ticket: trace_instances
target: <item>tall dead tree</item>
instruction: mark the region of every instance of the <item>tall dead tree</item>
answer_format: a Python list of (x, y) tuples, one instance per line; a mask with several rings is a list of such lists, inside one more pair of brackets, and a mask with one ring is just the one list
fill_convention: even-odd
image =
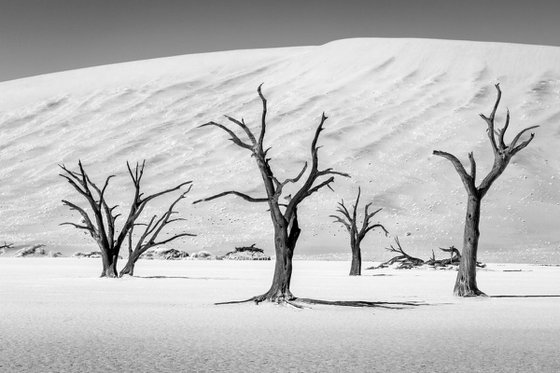
[(119, 205), (109, 206), (105, 194), (110, 181), (115, 175), (108, 176), (101, 188), (91, 180), (80, 161), (78, 161), (78, 171), (73, 171), (60, 164), (63, 172), (59, 175), (67, 180), (74, 189), (87, 200), (92, 216), (83, 208), (74, 203), (62, 199), (62, 203), (81, 214), (82, 219), (79, 224), (66, 222), (60, 225), (70, 225), (78, 229), (84, 230), (92, 236), (100, 248), (103, 267), (101, 277), (117, 277), (117, 263), (121, 247), (126, 238), (130, 233), (148, 203), (156, 198), (179, 189), (185, 185), (191, 184), (191, 181), (184, 182), (172, 188), (146, 196), (141, 191), (141, 181), (144, 173), (145, 161), (141, 164), (137, 163), (134, 171), (127, 161), (128, 171), (134, 186), (133, 200), (128, 214), (119, 233), (116, 228), (115, 222), (122, 215), (114, 212)]
[[(254, 203), (267, 203), (274, 228), (274, 239), (276, 259), (275, 268), (271, 288), (265, 293), (248, 300), (257, 302), (268, 301), (280, 303), (295, 299), (290, 290), (290, 284), (292, 273), (292, 260), (295, 247), (301, 231), (298, 221), (298, 206), (303, 200), (324, 187), (330, 187), (335, 175), (350, 177), (345, 173), (338, 172), (330, 168), (320, 170), (317, 143), (327, 117), (324, 113), (316, 130), (311, 145), (311, 165), (309, 173), (300, 187), (285, 204), (280, 202), (285, 187), (289, 184), (295, 184), (301, 179), (308, 168), (307, 161), (295, 177), (280, 181), (275, 175), (270, 165), (270, 159), (267, 155), (270, 149), (263, 147), (267, 124), (267, 101), (262, 93), (262, 83), (257, 90), (262, 103), (262, 111), (260, 127), (260, 133), (256, 136), (243, 119), (239, 120), (226, 115), (229, 121), (243, 131), (245, 139), (243, 139), (225, 125), (211, 121), (199, 127), (211, 126), (218, 127), (229, 135), (231, 141), (240, 147), (249, 151), (256, 162), (262, 178), (266, 195), (261, 197), (254, 197), (238, 191), (226, 191), (194, 202), (208, 201), (228, 195), (234, 195)], [(328, 177), (321, 181), (317, 181), (322, 177)]]
[(361, 188), (358, 188), (358, 194), (355, 202), (352, 208), (352, 214), (345, 205), (344, 200), (338, 203), (337, 214), (330, 215), (334, 220), (335, 223), (340, 223), (346, 228), (350, 235), (350, 243), (352, 254), (352, 260), (349, 276), (357, 276), (361, 275), (361, 264), (362, 266), (361, 249), (360, 245), (367, 233), (377, 228), (382, 229), (388, 236), (388, 232), (381, 223), (371, 224), (370, 220), (383, 209), (381, 208), (369, 213), (369, 209), (373, 202), (366, 204), (364, 210), (364, 215), (363, 222), (358, 229), (358, 219), (357, 214), (361, 192)]
[[(158, 237), (167, 225), (171, 223), (186, 220), (182, 218), (172, 218), (172, 215), (178, 213), (174, 209), (175, 205), (184, 198), (190, 191), (193, 185), (190, 185), (188, 189), (172, 202), (167, 211), (160, 217), (154, 215), (147, 224), (134, 224), (129, 231), (128, 236), (128, 256), (127, 263), (120, 272), (118, 276), (128, 275), (133, 276), (135, 265), (140, 256), (150, 249), (160, 245), (164, 245), (182, 237), (193, 237), (197, 235), (186, 233), (179, 233), (158, 241)], [(137, 239), (135, 244), (133, 244), (134, 238), (133, 239), (134, 227), (141, 225), (145, 226), (144, 230)]]
[(484, 295), (477, 287), (476, 276), (477, 252), (480, 232), (479, 228), (481, 201), (497, 178), (504, 172), (512, 157), (527, 146), (534, 139), (534, 133), (531, 133), (529, 138), (524, 141), (520, 141), (523, 134), (539, 126), (527, 127), (518, 133), (509, 144), (505, 143), (504, 137), (510, 123), (510, 113), (508, 109), (503, 128), (495, 129), (495, 117), (502, 95), (500, 85), (496, 83), (497, 97), (490, 116), (479, 114), (487, 125), (487, 133), (494, 156), (493, 166), (489, 173), (483, 178), (478, 187), (476, 185), (476, 163), (472, 152), (468, 154), (470, 165), (470, 172), (467, 172), (460, 160), (452, 154), (437, 150), (432, 153), (450, 161), (459, 175), (468, 194), (467, 209), (464, 232), (463, 247), (459, 269), (453, 293), (457, 296), (466, 297)]

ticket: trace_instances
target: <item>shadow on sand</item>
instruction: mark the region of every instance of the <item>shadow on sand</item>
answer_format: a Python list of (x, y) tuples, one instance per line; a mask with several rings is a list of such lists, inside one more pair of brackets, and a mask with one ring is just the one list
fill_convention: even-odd
[[(419, 301), (397, 302), (369, 301), (354, 300), (342, 301), (324, 300), (308, 298), (295, 298), (290, 300), (286, 300), (277, 303), (287, 305), (302, 309), (309, 305), (319, 305), (343, 307), (366, 308), (380, 308), (398, 310), (428, 305), (429, 304)], [(259, 305), (262, 301), (257, 301), (258, 297), (254, 297), (249, 299), (238, 301), (228, 301), (215, 303), (215, 305), (220, 305), (235, 304), (248, 303), (252, 302)]]
[(424, 305), (428, 305), (425, 303), (416, 301), (400, 302), (367, 301), (363, 301), (359, 300), (355, 301), (338, 301), (324, 300), (308, 298), (296, 298), (294, 302), (307, 304), (314, 305), (321, 305), (336, 306), (345, 307), (368, 308), (402, 309), (405, 309)]
[(200, 277), (178, 276), (133, 276), (133, 277), (145, 279), (176, 279), (197, 280), (232, 280), (232, 278), (222, 277)]
[(560, 295), (491, 295), (488, 297), (493, 298), (560, 298)]

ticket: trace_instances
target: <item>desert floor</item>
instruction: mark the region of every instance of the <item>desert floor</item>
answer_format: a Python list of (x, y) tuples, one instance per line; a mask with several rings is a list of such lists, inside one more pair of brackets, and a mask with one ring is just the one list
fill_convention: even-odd
[(99, 279), (100, 259), (47, 258), (1, 258), (0, 263), (0, 371), (7, 372), (161, 372), (232, 371), (255, 372), (291, 371), (420, 372), (560, 372), (560, 267), (505, 264), (494, 264), (479, 272), (479, 287), (493, 297), (478, 299), (456, 299), (451, 294), (456, 271), (414, 270), (386, 270), (366, 271), (362, 277), (348, 277), (349, 262), (296, 261), (292, 289), (296, 296), (330, 300), (359, 300), (393, 302), (418, 302), (423, 305), (400, 309), (317, 306), (302, 310), (286, 306), (242, 304), (216, 306), (214, 302), (249, 298), (266, 290), (272, 277), (273, 262), (194, 261), (140, 261), (135, 278)]

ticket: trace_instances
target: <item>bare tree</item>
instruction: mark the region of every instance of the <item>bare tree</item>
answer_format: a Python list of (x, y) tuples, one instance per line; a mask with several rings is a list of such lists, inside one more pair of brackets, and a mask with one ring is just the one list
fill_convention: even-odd
[[(211, 200), (228, 195), (234, 195), (254, 203), (267, 203), (274, 228), (274, 237), (276, 260), (274, 273), (271, 288), (265, 293), (248, 300), (258, 303), (263, 301), (282, 302), (288, 302), (295, 299), (290, 290), (290, 284), (292, 272), (292, 260), (295, 247), (301, 231), (298, 221), (297, 207), (303, 200), (324, 187), (330, 187), (335, 175), (349, 177), (348, 174), (335, 171), (331, 168), (319, 170), (319, 162), (317, 141), (325, 123), (327, 116), (323, 113), (311, 143), (311, 166), (308, 174), (303, 183), (295, 193), (288, 199), (286, 205), (280, 202), (285, 185), (297, 183), (301, 179), (308, 168), (307, 161), (295, 177), (280, 181), (275, 175), (270, 165), (270, 159), (267, 155), (270, 149), (264, 147), (264, 140), (266, 131), (267, 101), (262, 93), (262, 84), (258, 88), (258, 94), (262, 102), (262, 113), (260, 127), (260, 133), (256, 136), (243, 119), (239, 120), (226, 115), (229, 121), (241, 129), (245, 136), (245, 141), (225, 125), (211, 121), (199, 127), (213, 126), (217, 127), (229, 134), (231, 141), (240, 147), (248, 150), (255, 159), (263, 181), (266, 196), (254, 197), (238, 191), (226, 191), (207, 198), (196, 201), (194, 203)], [(322, 177), (328, 177), (321, 181), (317, 180)]]
[[(195, 234), (185, 233), (176, 234), (166, 239), (158, 240), (158, 237), (167, 225), (171, 223), (186, 220), (182, 218), (172, 218), (172, 215), (178, 213), (173, 210), (178, 202), (185, 198), (192, 188), (192, 183), (188, 189), (172, 202), (167, 211), (159, 218), (155, 214), (147, 224), (134, 224), (129, 231), (128, 236), (128, 258), (125, 267), (120, 271), (119, 276), (128, 275), (133, 276), (135, 265), (140, 256), (148, 250), (154, 247), (167, 244), (179, 238), (188, 236), (192, 237), (196, 236)], [(133, 245), (133, 240), (134, 226), (144, 225), (146, 227), (140, 235), (135, 245)]]
[(436, 259), (435, 253), (432, 248), (432, 257), (425, 262), (425, 264), (436, 267), (444, 267), (450, 265), (459, 265), (461, 256), (460, 251), (453, 246), (448, 247), (450, 248), (444, 248), (440, 247), (439, 249), (444, 252), (450, 254), (449, 258), (440, 259)]
[(381, 208), (369, 213), (369, 209), (373, 203), (373, 202), (366, 204), (364, 210), (364, 219), (359, 229), (357, 213), (361, 192), (361, 188), (358, 188), (358, 194), (355, 203), (352, 207), (352, 214), (346, 207), (343, 199), (338, 204), (337, 210), (338, 214), (330, 215), (334, 220), (335, 223), (340, 223), (346, 228), (350, 235), (350, 243), (352, 254), (352, 260), (349, 276), (357, 276), (361, 275), (361, 268), (362, 262), (360, 245), (366, 234), (376, 228), (381, 228), (387, 237), (388, 232), (381, 223), (371, 224), (370, 220), (383, 209)]
[[(432, 257), (425, 262), (425, 264), (434, 267), (439, 267), (456, 266), (460, 265), (461, 257), (460, 251), (453, 246), (450, 246), (448, 249), (439, 247), (442, 252), (449, 253), (450, 257), (441, 259), (436, 259), (434, 250), (432, 250)], [(481, 268), (485, 268), (486, 264), (477, 261), (477, 267)]]
[(8, 250), (13, 249), (13, 243), (10, 243), (4, 242), (4, 244), (0, 244), (0, 255), (2, 255), (8, 251)]
[[(456, 266), (460, 264), (461, 256), (460, 252), (453, 245), (448, 249), (444, 248), (440, 248), (442, 251), (450, 254), (449, 258), (437, 259), (436, 258), (434, 250), (432, 250), (432, 257), (425, 261), (422, 259), (414, 257), (404, 251), (397, 236), (395, 239), (395, 246), (391, 245), (385, 249), (389, 252), (398, 254), (380, 265), (366, 268), (366, 270), (386, 268), (397, 263), (396, 269), (407, 269), (418, 268), (427, 265), (436, 268), (441, 267)], [(481, 268), (487, 267), (484, 263), (477, 262), (477, 266)]]
[(531, 133), (529, 138), (520, 142), (522, 135), (526, 132), (539, 126), (528, 127), (519, 132), (509, 144), (505, 143), (504, 137), (510, 123), (510, 113), (508, 109), (503, 128), (495, 129), (495, 117), (500, 101), (502, 93), (498, 83), (496, 85), (497, 97), (490, 116), (480, 115), (487, 124), (487, 133), (494, 155), (494, 160), (492, 168), (488, 174), (483, 178), (478, 187), (476, 185), (476, 163), (472, 152), (468, 154), (470, 165), (470, 172), (467, 172), (460, 160), (452, 154), (435, 150), (433, 154), (444, 158), (450, 161), (461, 178), (468, 195), (467, 210), (465, 224), (462, 254), (454, 290), (454, 295), (465, 297), (486, 295), (477, 288), (476, 276), (477, 252), (480, 232), (479, 228), (481, 201), (497, 178), (504, 172), (512, 157), (527, 146), (534, 139), (534, 133)]
[(395, 236), (394, 240), (396, 246), (390, 245), (386, 248), (387, 252), (396, 253), (397, 255), (385, 262), (384, 262), (377, 266), (373, 266), (365, 269), (374, 269), (387, 268), (387, 267), (399, 262), (398, 269), (409, 269), (422, 266), (425, 263), (424, 260), (414, 257), (405, 252), (400, 243), (398, 236)]
[(0, 249), (12, 249), (14, 245), (13, 243), (8, 243), (4, 241), (4, 243), (0, 245)]
[(137, 163), (134, 172), (127, 161), (127, 167), (134, 186), (134, 196), (129, 212), (121, 229), (117, 234), (115, 222), (121, 215), (114, 212), (119, 205), (109, 206), (105, 194), (110, 181), (115, 175), (108, 176), (101, 188), (89, 178), (80, 160), (78, 166), (78, 171), (73, 171), (60, 164), (63, 172), (59, 175), (67, 180), (77, 192), (87, 200), (92, 216), (83, 208), (74, 203), (65, 200), (61, 201), (72, 210), (78, 211), (82, 217), (80, 224), (66, 222), (60, 225), (70, 225), (78, 229), (84, 230), (90, 234), (98, 244), (101, 252), (103, 269), (100, 277), (117, 277), (117, 263), (122, 245), (126, 238), (130, 233), (146, 205), (155, 198), (180, 189), (184, 185), (191, 184), (191, 181), (184, 182), (172, 188), (146, 196), (141, 191), (141, 182), (144, 171), (145, 160), (141, 165)]

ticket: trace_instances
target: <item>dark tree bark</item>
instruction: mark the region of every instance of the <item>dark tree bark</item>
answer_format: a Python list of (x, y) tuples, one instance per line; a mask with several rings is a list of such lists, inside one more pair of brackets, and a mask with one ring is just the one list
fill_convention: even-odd
[(350, 236), (350, 243), (352, 254), (352, 260), (349, 276), (357, 276), (361, 275), (362, 260), (361, 255), (361, 243), (367, 234), (368, 233), (376, 228), (381, 228), (388, 236), (388, 232), (383, 225), (379, 223), (375, 224), (371, 224), (370, 220), (383, 209), (380, 208), (370, 214), (369, 209), (372, 203), (365, 204), (364, 213), (364, 217), (360, 228), (358, 228), (358, 219), (357, 214), (361, 192), (361, 188), (358, 188), (358, 194), (355, 202), (352, 208), (352, 213), (348, 210), (344, 203), (344, 200), (338, 203), (337, 211), (338, 215), (330, 215), (330, 217), (334, 218), (336, 223), (342, 224), (347, 230)]
[[(425, 264), (430, 266), (437, 267), (446, 267), (450, 265), (459, 265), (461, 259), (461, 255), (460, 251), (453, 246), (449, 248), (439, 248), (442, 252), (449, 253), (450, 257), (441, 259), (437, 259), (433, 250), (432, 251), (432, 257), (425, 262)], [(477, 267), (485, 267), (485, 265), (481, 263), (477, 263)]]
[(166, 244), (182, 237), (192, 237), (197, 235), (186, 233), (182, 233), (176, 234), (168, 238), (158, 241), (158, 237), (167, 225), (171, 223), (186, 220), (181, 218), (172, 218), (172, 215), (178, 213), (173, 210), (176, 204), (183, 199), (190, 192), (192, 185), (190, 185), (188, 189), (172, 202), (167, 211), (159, 218), (155, 214), (147, 224), (134, 224), (137, 225), (145, 225), (145, 228), (137, 240), (134, 246), (133, 241), (134, 225), (129, 231), (128, 236), (128, 251), (129, 253), (126, 265), (125, 265), (118, 276), (128, 275), (133, 276), (135, 264), (140, 257), (144, 253), (149, 249), (157, 246)]
[(117, 277), (117, 270), (118, 254), (114, 255), (114, 250), (111, 250), (111, 252), (101, 250), (102, 262), (103, 268), (100, 277), (106, 277), (113, 278)]
[[(235, 195), (250, 202), (267, 203), (274, 229), (274, 239), (276, 259), (274, 274), (270, 289), (266, 293), (249, 299), (258, 303), (263, 301), (286, 302), (295, 299), (290, 290), (290, 284), (292, 272), (292, 258), (301, 231), (298, 220), (297, 211), (298, 206), (303, 200), (324, 187), (330, 187), (335, 175), (350, 177), (347, 174), (335, 171), (330, 168), (320, 170), (318, 163), (318, 150), (317, 141), (327, 118), (324, 112), (316, 130), (311, 145), (311, 167), (305, 180), (295, 194), (284, 204), (280, 202), (284, 187), (289, 184), (296, 184), (302, 178), (308, 167), (307, 161), (300, 171), (294, 178), (290, 178), (280, 181), (274, 174), (270, 165), (270, 159), (267, 155), (271, 148), (264, 149), (264, 140), (266, 131), (267, 101), (261, 91), (262, 84), (257, 91), (262, 103), (262, 111), (260, 127), (260, 132), (257, 137), (245, 123), (243, 119), (239, 120), (226, 116), (229, 121), (243, 131), (245, 140), (241, 139), (237, 134), (225, 125), (214, 122), (209, 122), (199, 127), (213, 126), (217, 127), (229, 134), (231, 141), (240, 147), (248, 150), (254, 158), (261, 175), (266, 195), (262, 197), (253, 197), (237, 191), (226, 191), (207, 198), (196, 201), (194, 203), (212, 200), (227, 195)], [(322, 177), (328, 177), (321, 181), (317, 181)]]
[(166, 190), (146, 196), (141, 191), (141, 180), (144, 172), (145, 162), (136, 165), (134, 172), (127, 161), (128, 172), (134, 185), (134, 196), (128, 215), (120, 230), (117, 234), (115, 222), (122, 215), (114, 213), (118, 206), (109, 206), (106, 199), (105, 193), (111, 179), (114, 175), (107, 177), (102, 188), (98, 187), (87, 174), (80, 160), (78, 163), (79, 171), (72, 171), (61, 165), (62, 172), (60, 176), (67, 180), (74, 189), (87, 200), (92, 218), (84, 208), (66, 200), (61, 201), (72, 210), (78, 211), (83, 219), (79, 224), (67, 222), (60, 225), (69, 225), (89, 232), (100, 248), (103, 268), (100, 277), (118, 277), (117, 266), (120, 250), (125, 239), (131, 232), (147, 203), (156, 198), (179, 189), (185, 185), (191, 184), (191, 181), (185, 182)]
[(139, 256), (131, 255), (130, 254), (125, 265), (121, 270), (119, 274), (119, 278), (125, 275), (134, 276), (134, 272), (135, 266), (136, 263), (139, 258)]
[(359, 243), (353, 242), (351, 242), (352, 255), (351, 266), (349, 275), (352, 276), (360, 276), (361, 274), (362, 263), (361, 250)]
[(476, 183), (476, 163), (472, 152), (468, 154), (470, 163), (470, 173), (468, 173), (459, 159), (452, 154), (440, 151), (433, 151), (434, 155), (440, 156), (450, 161), (459, 175), (468, 194), (462, 254), (454, 290), (455, 296), (468, 297), (484, 295), (478, 288), (476, 281), (477, 252), (480, 233), (479, 229), (481, 202), (495, 180), (503, 173), (513, 156), (528, 145), (534, 139), (534, 133), (530, 134), (529, 138), (524, 141), (520, 142), (522, 135), (526, 132), (539, 126), (532, 126), (524, 129), (518, 133), (507, 146), (504, 140), (504, 136), (510, 123), (510, 113), (508, 109), (503, 128), (495, 129), (495, 117), (501, 98), (500, 86), (496, 83), (497, 97), (490, 116), (480, 115), (485, 121), (487, 125), (487, 133), (494, 155), (494, 160), (492, 168), (488, 174), (481, 182), (477, 188)]

